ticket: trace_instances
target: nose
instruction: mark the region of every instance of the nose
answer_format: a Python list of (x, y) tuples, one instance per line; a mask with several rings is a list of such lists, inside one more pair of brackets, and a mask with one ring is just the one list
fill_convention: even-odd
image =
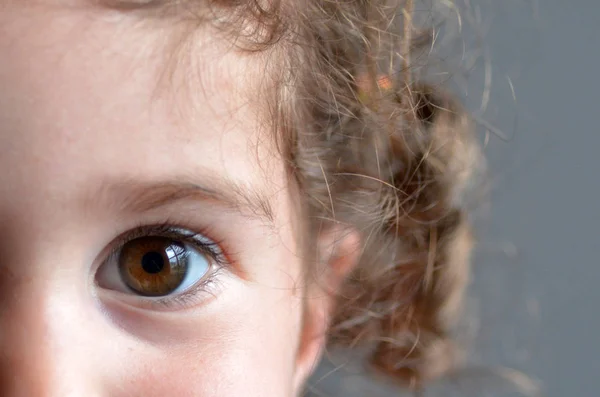
[(5, 266), (0, 266), (0, 311), (0, 397), (41, 397), (100, 396), (93, 388), (94, 377), (90, 370), (90, 363), (85, 361), (86, 349), (82, 347), (81, 341), (74, 337), (81, 326), (81, 322), (71, 321), (75, 317), (68, 313), (75, 307), (60, 293), (54, 293), (55, 286), (43, 279), (29, 279), (8, 274)]

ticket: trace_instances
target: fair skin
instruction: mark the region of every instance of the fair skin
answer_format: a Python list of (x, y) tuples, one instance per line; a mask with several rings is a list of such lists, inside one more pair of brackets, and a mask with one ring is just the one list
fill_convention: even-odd
[[(249, 81), (262, 70), (258, 59), (234, 51), (207, 27), (193, 33), (193, 45), (181, 52), (188, 60), (174, 60), (173, 44), (182, 36), (164, 20), (143, 21), (139, 14), (106, 9), (85, 0), (0, 1), (0, 218), (0, 396), (88, 396), (92, 397), (235, 396), (295, 396), (319, 356), (329, 299), (307, 299), (290, 190), (283, 163), (258, 121), (259, 113), (247, 99), (254, 88)], [(163, 224), (179, 233), (183, 229), (223, 251), (219, 264), (202, 250), (197, 256), (201, 269), (183, 295), (177, 292), (157, 298), (136, 293), (121, 280), (119, 256), (109, 254), (131, 239), (152, 234), (166, 241), (186, 239), (143, 228)], [(350, 259), (332, 264), (343, 270)], [(186, 250), (199, 251), (187, 240)]]

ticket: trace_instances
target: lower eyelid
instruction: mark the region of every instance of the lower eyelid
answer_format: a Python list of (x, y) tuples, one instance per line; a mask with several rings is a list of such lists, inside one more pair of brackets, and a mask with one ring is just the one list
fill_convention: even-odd
[(208, 303), (217, 297), (221, 293), (224, 288), (223, 279), (227, 276), (225, 267), (217, 265), (212, 265), (209, 269), (205, 277), (181, 293), (157, 298), (146, 299), (144, 303), (157, 308), (177, 310), (178, 305), (180, 310), (196, 306), (202, 306)]
[(205, 304), (207, 299), (216, 297), (215, 295), (209, 291), (217, 285), (218, 281), (214, 279), (214, 275), (209, 275), (207, 279), (199, 282), (198, 284), (191, 287), (182, 293), (175, 295), (162, 297), (148, 300), (149, 304), (155, 307), (158, 306), (169, 309), (178, 307), (182, 308), (189, 307), (196, 305)]
[(201, 282), (178, 295), (154, 298), (143, 297), (117, 291), (102, 289), (104, 291), (99, 295), (108, 295), (110, 300), (115, 300), (134, 309), (161, 312), (174, 312), (191, 310), (202, 307), (208, 304), (218, 297), (224, 288), (224, 286), (218, 278), (217, 274), (211, 274), (208, 279)]

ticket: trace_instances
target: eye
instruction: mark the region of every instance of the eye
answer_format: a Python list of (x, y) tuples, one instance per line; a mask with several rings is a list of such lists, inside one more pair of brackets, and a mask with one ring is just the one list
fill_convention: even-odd
[(185, 290), (200, 280), (209, 270), (210, 264), (207, 258), (188, 245), (164, 237), (143, 237), (130, 241), (124, 245), (118, 257), (118, 265), (120, 274), (126, 286), (135, 292), (145, 296), (165, 296), (180, 290)]
[(219, 253), (215, 244), (205, 238), (194, 235), (190, 232), (170, 229), (162, 232), (163, 236), (151, 234), (156, 232), (142, 230), (135, 233), (139, 236), (126, 238), (98, 269), (96, 276), (98, 285), (103, 288), (146, 297), (165, 297), (186, 292), (209, 278), (216, 263), (219, 259)]

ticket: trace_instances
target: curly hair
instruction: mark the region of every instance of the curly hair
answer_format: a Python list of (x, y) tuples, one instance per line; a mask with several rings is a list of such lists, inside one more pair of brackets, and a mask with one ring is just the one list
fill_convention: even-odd
[(327, 222), (340, 223), (360, 232), (364, 246), (357, 266), (340, 291), (329, 335), (331, 346), (364, 346), (369, 349), (372, 363), (379, 369), (414, 388), (453, 369), (458, 358), (451, 334), (453, 323), (458, 316), (468, 278), (472, 238), (463, 196), (473, 171), (481, 160), (468, 115), (454, 99), (439, 87), (418, 80), (412, 72), (411, 53), (421, 45), (428, 32), (417, 34), (412, 18), (412, 0), (380, 1), (307, 1), (290, 12), (286, 30), (293, 32), (288, 40), (287, 65), (280, 86), (280, 120), (292, 174), (300, 187), (309, 221), (308, 234), (314, 238)]
[(338, 293), (328, 337), (330, 346), (365, 346), (375, 367), (414, 388), (455, 368), (458, 356), (451, 331), (460, 311), (469, 273), (470, 254), (473, 243), (464, 196), (473, 174), (482, 160), (468, 114), (453, 97), (438, 85), (429, 84), (416, 73), (417, 63), (427, 61), (416, 56), (432, 36), (430, 31), (415, 24), (413, 0), (210, 0), (211, 8), (219, 17), (210, 19), (225, 29), (243, 50), (274, 55), (266, 65), (274, 88), (267, 97), (271, 130), (275, 131), (279, 149), (287, 163), (290, 176), (300, 190), (299, 205), (306, 223), (304, 245), (313, 246), (322, 227), (335, 223), (359, 232), (363, 245), (358, 263)]

